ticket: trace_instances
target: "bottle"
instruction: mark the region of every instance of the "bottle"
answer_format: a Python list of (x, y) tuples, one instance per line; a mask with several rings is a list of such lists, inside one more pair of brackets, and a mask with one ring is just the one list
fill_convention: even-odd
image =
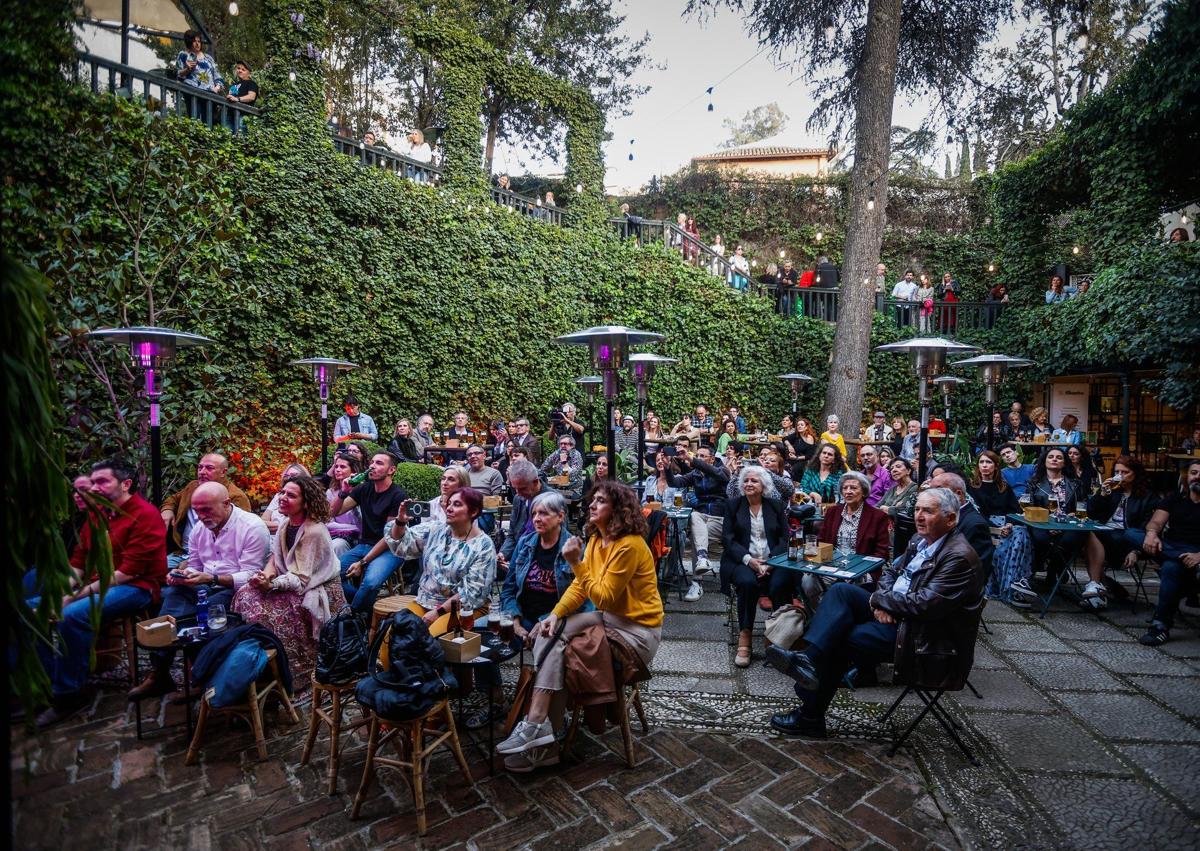
[(803, 537), (799, 529), (792, 529), (789, 540), (788, 556), (789, 560), (796, 561), (801, 560), (803, 553)]
[(368, 475), (368, 471), (364, 470), (351, 476), (348, 481), (351, 486), (356, 486), (367, 480)]
[(196, 616), (198, 626), (202, 634), (207, 634), (208, 630), (208, 597), (207, 590), (204, 586), (200, 586), (197, 591)]

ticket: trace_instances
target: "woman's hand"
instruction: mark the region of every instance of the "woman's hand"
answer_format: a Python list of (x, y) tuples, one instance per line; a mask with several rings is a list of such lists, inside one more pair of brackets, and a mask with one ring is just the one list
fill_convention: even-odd
[(770, 567), (763, 559), (752, 558), (748, 566), (760, 577), (766, 576), (770, 571)]
[[(559, 618), (552, 611), (546, 618), (538, 622), (530, 632), (529, 637), (530, 641), (535, 640), (541, 635), (552, 636), (557, 628)], [(571, 540), (579, 540), (575, 538)]]
[(271, 578), (265, 571), (259, 571), (248, 581), (251, 585), (260, 590), (269, 590)]
[(438, 608), (434, 608), (426, 612), (422, 617), (424, 624), (431, 625), (437, 621), (440, 616)]
[(1006, 524), (1000, 528), (999, 533), (1001, 537), (1007, 537), (1011, 535), (1014, 527), (1010, 524)]
[(532, 643), (529, 631), (525, 630), (519, 618), (514, 617), (513, 628), (514, 636), (521, 641), (523, 645), (528, 646)]
[(571, 536), (564, 545), (561, 552), (562, 557), (573, 567), (577, 566), (580, 563), (583, 550), (582, 543), (578, 536)]

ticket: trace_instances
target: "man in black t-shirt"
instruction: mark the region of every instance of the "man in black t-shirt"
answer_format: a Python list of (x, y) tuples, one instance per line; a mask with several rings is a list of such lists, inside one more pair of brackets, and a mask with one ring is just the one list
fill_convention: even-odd
[(1180, 601), (1189, 594), (1195, 592), (1197, 581), (1197, 569), (1200, 565), (1200, 460), (1190, 462), (1186, 475), (1186, 489), (1171, 496), (1162, 502), (1146, 525), (1145, 539), (1140, 549), (1160, 562), (1160, 585), (1157, 604), (1150, 628), (1139, 640), (1142, 645), (1157, 646), (1169, 641), (1169, 632)]
[[(356, 612), (370, 614), (380, 587), (404, 562), (385, 547), (380, 553), (369, 556), (373, 548), (383, 538), (384, 526), (388, 519), (396, 516), (407, 495), (403, 488), (392, 482), (398, 461), (388, 452), (379, 452), (372, 456), (367, 472), (367, 479), (353, 488), (346, 482), (331, 506), (332, 516), (337, 516), (356, 507), (360, 509), (362, 532), (359, 545), (346, 552), (340, 560), (343, 589), (346, 597)], [(361, 574), (361, 583), (356, 587), (353, 580)]]

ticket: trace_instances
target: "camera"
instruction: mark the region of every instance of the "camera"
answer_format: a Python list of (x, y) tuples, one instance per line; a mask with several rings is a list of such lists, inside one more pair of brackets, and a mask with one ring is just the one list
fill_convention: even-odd
[(668, 457), (676, 457), (678, 453), (676, 448), (673, 446), (666, 446), (661, 449), (661, 451), (664, 455)]
[(550, 412), (549, 417), (552, 423), (562, 423), (565, 419), (565, 416), (561, 408), (553, 408)]
[(421, 502), (415, 502), (408, 505), (407, 512), (411, 518), (418, 519), (422, 517), (426, 512), (426, 504)]

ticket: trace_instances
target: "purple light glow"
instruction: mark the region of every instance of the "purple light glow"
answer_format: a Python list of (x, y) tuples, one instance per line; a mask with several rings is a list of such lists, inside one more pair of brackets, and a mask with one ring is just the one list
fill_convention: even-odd
[(159, 354), (159, 348), (157, 343), (153, 341), (139, 341), (131, 344), (131, 351), (134, 359), (142, 368), (152, 368)]

